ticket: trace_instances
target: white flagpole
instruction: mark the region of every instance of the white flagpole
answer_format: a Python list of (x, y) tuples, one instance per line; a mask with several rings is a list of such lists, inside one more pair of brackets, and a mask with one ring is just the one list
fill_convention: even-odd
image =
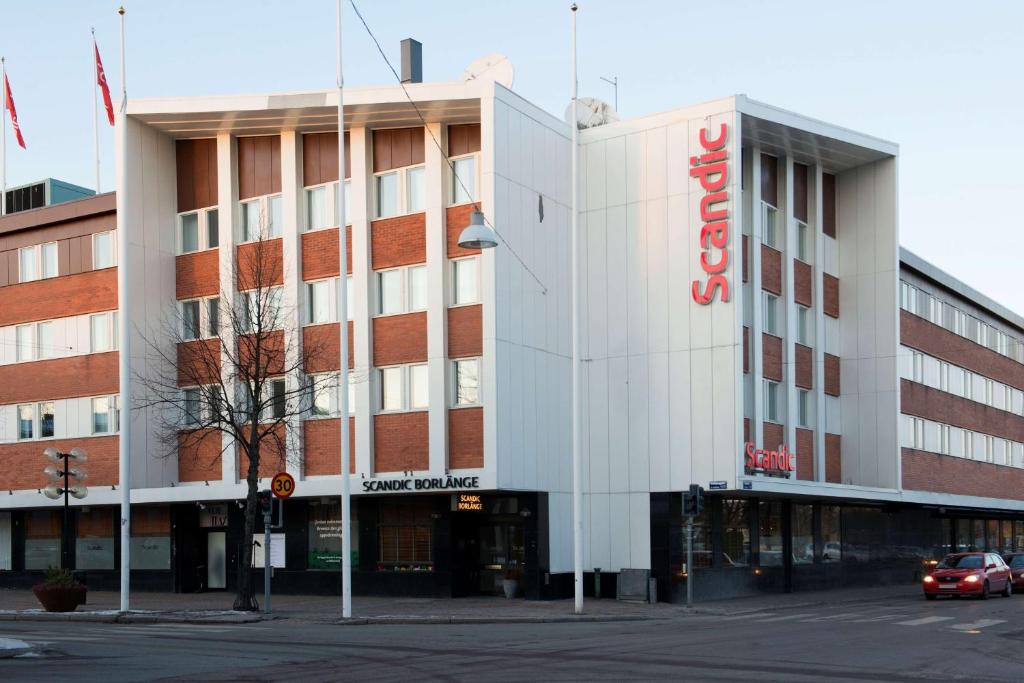
[(341, 462), (342, 484), (341, 500), (342, 530), (342, 570), (343, 618), (350, 618), (352, 614), (351, 575), (351, 517), (349, 419), (348, 391), (350, 381), (348, 363), (349, 348), (347, 301), (347, 243), (344, 194), (345, 172), (342, 52), (342, 0), (337, 0), (337, 81), (338, 103), (337, 107), (338, 131), (338, 156), (339, 176), (337, 198), (337, 222), (339, 226), (339, 269), (340, 291), (338, 305), (340, 332), (340, 366), (339, 399), (341, 431)]
[(125, 10), (121, 6), (118, 10), (120, 17), (121, 93), (121, 103), (117, 120), (118, 163), (117, 168), (116, 206), (118, 238), (117, 271), (119, 311), (119, 399), (120, 403), (119, 438), (119, 483), (121, 490), (121, 551), (120, 574), (120, 612), (128, 612), (130, 603), (130, 502), (131, 480), (130, 455), (131, 410), (130, 397), (129, 292), (127, 272), (129, 259), (127, 213), (127, 106), (125, 40)]
[(2, 90), (3, 90), (2, 117), (0, 117), (0, 128), (2, 128), (2, 134), (0, 134), (0, 157), (2, 157), (0, 164), (0, 192), (0, 215), (6, 215), (6, 144), (7, 112), (7, 84), (5, 64), (5, 58), (0, 56), (0, 77), (3, 81)]
[(578, 279), (578, 170), (577, 79), (576, 18), (577, 6), (574, 2), (571, 6), (572, 18), (572, 112), (570, 117), (571, 133), (571, 291), (572, 298), (571, 307), (572, 337), (571, 351), (572, 403), (572, 483), (574, 574), (574, 612), (581, 615), (583, 611), (583, 555), (582, 482), (580, 398), (579, 322)]
[(92, 39), (92, 50), (90, 57), (93, 64), (93, 77), (92, 82), (93, 104), (94, 144), (96, 181), (96, 193), (100, 194), (101, 190), (100, 185), (100, 152), (98, 128), (98, 118), (97, 109), (98, 105), (97, 98), (98, 72), (98, 67), (96, 63), (96, 45), (94, 28), (91, 29)]

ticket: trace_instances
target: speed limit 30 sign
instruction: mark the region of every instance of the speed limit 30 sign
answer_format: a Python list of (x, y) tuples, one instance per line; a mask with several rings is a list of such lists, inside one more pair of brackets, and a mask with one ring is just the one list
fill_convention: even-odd
[(274, 476), (271, 483), (271, 490), (274, 496), (278, 498), (288, 498), (294, 493), (295, 487), (295, 481), (292, 475), (282, 471)]

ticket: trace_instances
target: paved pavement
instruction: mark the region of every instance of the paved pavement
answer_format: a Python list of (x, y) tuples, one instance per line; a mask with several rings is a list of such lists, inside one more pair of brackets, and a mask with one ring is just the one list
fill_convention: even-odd
[(1024, 597), (926, 602), (914, 586), (895, 590), (844, 591), (729, 601), (726, 606), (694, 614), (669, 605), (653, 620), (594, 623), (371, 625), (355, 628), (293, 617), (254, 624), (193, 625), (181, 624), (136, 625), (20, 622), (0, 622), (0, 638), (16, 638), (36, 645), (38, 657), (0, 660), (0, 682), (73, 679), (77, 681), (327, 681), (340, 680), (409, 681), (655, 680), (862, 681), (1021, 681), (1024, 677)]

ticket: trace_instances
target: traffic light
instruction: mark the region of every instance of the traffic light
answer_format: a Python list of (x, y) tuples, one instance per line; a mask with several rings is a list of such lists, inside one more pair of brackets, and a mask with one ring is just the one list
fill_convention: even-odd
[(273, 493), (269, 490), (264, 490), (257, 493), (258, 501), (260, 508), (264, 515), (268, 515), (272, 512), (273, 500)]
[(691, 484), (688, 493), (684, 494), (684, 515), (695, 517), (700, 516), (703, 510), (703, 497), (704, 489), (697, 484)]

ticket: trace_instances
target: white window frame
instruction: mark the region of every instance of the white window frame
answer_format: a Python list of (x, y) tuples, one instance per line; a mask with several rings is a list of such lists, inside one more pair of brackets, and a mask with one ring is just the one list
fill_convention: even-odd
[[(409, 166), (394, 168), (374, 173), (372, 179), (372, 198), (373, 220), (392, 218), (425, 212), (428, 199), (426, 192), (425, 164), (416, 164)], [(396, 179), (396, 204), (394, 213), (382, 215), (380, 203), (380, 177), (394, 175)], [(410, 187), (408, 176), (410, 171), (417, 171), (423, 169), (424, 174), (424, 189), (423, 208), (416, 210), (412, 210), (409, 193)]]
[[(305, 232), (313, 232), (321, 230), (338, 228), (340, 223), (337, 216), (337, 195), (338, 181), (332, 181), (304, 187), (303, 225)], [(327, 195), (327, 204), (325, 218), (327, 225), (316, 227), (311, 225), (310, 194), (323, 188)], [(351, 224), (351, 180), (347, 178), (344, 182), (346, 222), (346, 226)]]
[[(90, 397), (89, 428), (90, 435), (109, 435), (119, 433), (119, 397), (116, 393), (112, 395), (98, 396)], [(102, 400), (107, 400), (107, 419), (108, 429), (105, 431), (97, 431), (95, 428), (96, 402)]]
[(798, 412), (798, 419), (797, 417), (798, 426), (805, 429), (813, 429), (815, 426), (813, 392), (807, 389), (797, 388)]
[[(251, 303), (259, 289), (258, 287), (250, 290), (239, 291), (237, 296), (241, 297), (240, 305), (244, 306), (244, 314), (245, 332), (252, 332), (255, 324), (251, 314), (253, 309)], [(271, 298), (270, 305), (277, 307), (277, 319), (278, 327), (268, 328), (264, 331), (282, 329), (287, 322), (284, 318), (282, 311), (284, 289), (283, 284), (263, 289), (269, 289)]]
[[(247, 198), (238, 202), (239, 212), (239, 223), (237, 241), (240, 244), (256, 242), (261, 238), (268, 240), (280, 238), (283, 234), (283, 225), (277, 225), (272, 220), (271, 204), (274, 199), (278, 199), (283, 202), (282, 193), (274, 193), (265, 195)], [(257, 203), (258, 207), (256, 212), (259, 232), (252, 234), (247, 234), (248, 226), (246, 222), (246, 206)], [(283, 205), (280, 223), (284, 223)]]
[(797, 252), (796, 258), (802, 262), (809, 265), (813, 265), (813, 245), (811, 239), (812, 234), (807, 223), (798, 219), (794, 219), (796, 226)]
[[(426, 306), (419, 308), (412, 308), (412, 289), (413, 279), (410, 275), (412, 271), (421, 268), (425, 269), (427, 264), (413, 264), (410, 265), (374, 271), (375, 312), (374, 317), (380, 317), (394, 315), (400, 315), (413, 312), (426, 311)], [(399, 272), (400, 304), (399, 310), (383, 313), (383, 288), (381, 282), (382, 274)], [(429, 291), (424, 302), (429, 306)], [(429, 288), (429, 282), (425, 285)]]
[[(340, 295), (340, 281), (338, 277), (304, 281), (305, 285), (302, 318), (302, 325), (316, 325), (338, 323), (338, 299)], [(319, 322), (313, 322), (314, 286), (323, 284), (327, 282), (328, 298), (327, 320)], [(347, 304), (346, 309), (347, 319), (350, 323), (353, 319), (355, 302), (352, 275), (346, 275), (346, 282)]]
[[(16, 325), (14, 330), (15, 338), (15, 358), (16, 362), (30, 362), (36, 360), (37, 353), (36, 340), (36, 326), (32, 323), (21, 325)], [(27, 343), (23, 345), (19, 338), (21, 331), (25, 331), (27, 335)]]
[[(412, 405), (412, 369), (416, 367), (427, 367), (427, 363), (412, 363), (408, 364), (383, 366), (377, 368), (376, 377), (377, 381), (376, 402), (376, 412), (383, 414), (410, 412), (423, 412), (428, 410), (429, 405), (417, 406)], [(401, 396), (399, 402), (399, 407), (385, 409), (384, 393), (385, 387), (384, 376), (385, 372), (397, 370), (400, 374), (400, 385)], [(429, 388), (429, 369), (427, 380)]]
[[(180, 212), (177, 216), (177, 233), (176, 237), (177, 253), (181, 255), (200, 252), (218, 248), (220, 243), (219, 234), (219, 204), (207, 207)], [(193, 214), (197, 216), (197, 249), (190, 251), (184, 251), (183, 226), (184, 218)], [(215, 212), (218, 216), (218, 237), (217, 244), (210, 244), (209, 223), (209, 216)]]
[(814, 347), (814, 324), (813, 309), (798, 304), (796, 305), (797, 319), (797, 342), (805, 346), (810, 347)]
[[(22, 403), (16, 405), (15, 409), (16, 413), (16, 437), (17, 441), (32, 441), (37, 439), (39, 435), (36, 403)], [(29, 420), (31, 424), (32, 433), (28, 436), (22, 436), (22, 408), (27, 408), (31, 413)]]
[(763, 392), (764, 420), (765, 421), (777, 424), (781, 424), (781, 400), (780, 398), (781, 384), (772, 380), (764, 379), (762, 388)]
[[(59, 276), (59, 248), (56, 241), (52, 241), (18, 248), (18, 282), (22, 283), (54, 278)], [(44, 276), (43, 271), (43, 259), (42, 254), (44, 246), (52, 246), (56, 255), (55, 272), (51, 275)], [(23, 270), (24, 258), (24, 254), (29, 254), (34, 266), (35, 271), (32, 278), (26, 278)]]
[[(117, 250), (116, 230), (96, 232), (92, 236), (92, 264), (93, 270), (103, 269), (118, 266)], [(97, 254), (102, 253), (97, 244), (100, 237), (108, 236), (110, 245), (109, 252), (109, 265), (100, 265), (97, 260)]]
[[(450, 407), (454, 409), (481, 406), (483, 403), (483, 397), (484, 385), (482, 379), (482, 359), (479, 357), (464, 357), (462, 358), (456, 358), (451, 360), (451, 368)], [(466, 362), (472, 362), (476, 364), (477, 384), (477, 402), (459, 402), (458, 370), (460, 364)]]
[[(471, 153), (449, 157), (448, 181), (449, 187), (447, 194), (448, 206), (457, 206), (477, 203), (479, 199), (480, 185), (480, 152)], [(456, 170), (457, 163), (468, 159), (473, 159), (472, 196), (467, 200), (461, 200), (459, 195), (462, 188), (456, 181)], [(463, 180), (465, 184), (465, 177), (459, 176)]]
[(762, 221), (762, 243), (778, 251), (783, 251), (779, 245), (780, 232), (779, 217), (779, 212), (778, 208), (763, 200), (761, 201)]
[[(203, 418), (203, 405), (201, 389), (199, 386), (192, 386), (181, 388), (182, 398), (182, 423), (183, 429), (193, 429), (197, 428), (202, 424)], [(194, 416), (194, 419), (190, 419), (189, 403), (190, 401), (189, 395), (194, 393), (197, 410)]]
[[(88, 326), (89, 324), (89, 353), (103, 353), (118, 350), (118, 324), (116, 311), (109, 311), (89, 315)], [(110, 342), (108, 348), (97, 350), (93, 333), (93, 320), (102, 316), (106, 318), (106, 323)]]
[[(482, 297), (482, 264), (479, 255), (468, 256), (468, 257), (449, 259), (449, 278), (450, 284), (449, 307), (455, 307), (476, 305), (481, 303)], [(458, 285), (458, 264), (469, 261), (475, 262), (476, 274), (474, 286), (476, 291), (475, 299), (471, 301), (457, 301)]]
[[(766, 291), (762, 291), (762, 316), (763, 332), (770, 334), (777, 337), (782, 337), (780, 329), (781, 325), (779, 318), (779, 305), (780, 297)], [(773, 325), (769, 326), (769, 320), (773, 321)], [(768, 314), (771, 310), (771, 315)]]
[[(339, 390), (340, 372), (312, 373), (308, 377), (309, 407), (306, 419), (328, 419), (340, 417), (340, 395)], [(348, 405), (350, 418), (355, 414), (355, 383), (350, 378), (348, 390)], [(315, 413), (315, 407), (317, 398), (326, 394), (328, 399), (328, 413)]]

